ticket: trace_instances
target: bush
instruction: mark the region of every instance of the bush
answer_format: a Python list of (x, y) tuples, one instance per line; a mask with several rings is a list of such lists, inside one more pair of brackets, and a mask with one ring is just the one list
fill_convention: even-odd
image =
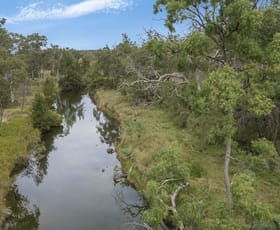
[(50, 130), (51, 127), (56, 127), (61, 125), (62, 120), (62, 116), (51, 110), (50, 110), (47, 102), (43, 95), (39, 94), (36, 94), (33, 101), (32, 106), (32, 115), (31, 115), (34, 128), (37, 128), (42, 132)]
[(265, 155), (269, 157), (273, 157), (277, 156), (277, 152), (274, 145), (271, 141), (269, 141), (265, 138), (262, 138), (255, 140), (251, 142), (252, 146), (252, 148), (253, 152), (257, 155)]

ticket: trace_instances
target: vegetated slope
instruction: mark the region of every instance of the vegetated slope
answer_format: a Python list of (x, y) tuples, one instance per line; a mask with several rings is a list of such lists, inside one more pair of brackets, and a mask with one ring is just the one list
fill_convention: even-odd
[[(224, 226), (226, 230), (230, 225), (234, 229), (238, 229), (238, 224), (246, 230), (246, 214), (245, 217), (243, 211), (236, 208), (232, 219), (228, 218), (225, 210), (222, 212), (225, 199), (225, 193), (223, 173), (224, 153), (222, 145), (214, 145), (207, 148), (203, 147), (200, 139), (198, 139), (197, 132), (203, 133), (205, 130), (195, 130), (179, 128), (170, 114), (156, 106), (132, 106), (127, 99), (118, 92), (113, 90), (98, 90), (95, 95), (96, 102), (99, 108), (119, 121), (121, 128), (121, 136), (120, 140), (117, 144), (117, 151), (130, 181), (135, 184), (138, 189), (143, 192), (152, 207), (154, 200), (150, 196), (148, 189), (148, 182), (152, 179), (148, 172), (161, 160), (152, 158), (155, 154), (161, 153), (164, 158), (164, 152), (174, 149), (179, 152), (181, 160), (188, 164), (190, 171), (190, 175), (187, 182), (189, 184), (187, 190), (182, 191), (177, 198), (177, 209), (180, 216), (175, 220), (171, 218), (171, 221), (175, 224), (182, 220), (185, 226), (191, 226), (195, 229), (210, 229), (215, 226)], [(264, 173), (256, 171), (257, 191), (257, 196), (255, 202), (263, 202), (265, 208), (268, 203), (272, 208), (272, 213), (276, 214), (280, 212), (280, 202), (279, 193), (280, 183), (278, 174)], [(234, 148), (233, 155), (231, 173), (234, 185), (235, 176), (248, 169), (248, 162), (246, 154), (238, 152)], [(162, 209), (157, 210), (159, 217)], [(160, 180), (173, 179), (163, 177)], [(181, 167), (181, 165), (172, 165), (175, 167)], [(155, 225), (157, 221), (150, 220)], [(160, 191), (156, 196), (161, 196)], [(171, 202), (167, 198), (166, 203)], [(238, 198), (242, 201), (242, 196)], [(190, 204), (190, 208), (185, 206)], [(162, 203), (161, 208), (165, 207)]]

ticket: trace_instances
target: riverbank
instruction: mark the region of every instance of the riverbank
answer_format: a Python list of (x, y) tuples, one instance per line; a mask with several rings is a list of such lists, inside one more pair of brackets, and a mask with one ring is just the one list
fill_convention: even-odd
[(17, 167), (25, 167), (34, 147), (40, 140), (40, 134), (38, 130), (34, 129), (31, 121), (30, 116), (29, 110), (33, 95), (35, 94), (40, 87), (38, 82), (34, 82), (31, 89), (30, 94), (26, 98), (24, 110), (22, 113), (21, 106), (12, 106), (6, 109), (4, 112), (3, 124), (0, 130), (0, 196), (0, 226), (2, 226), (2, 222), (9, 211), (6, 205), (5, 198), (13, 182), (13, 178), (11, 176), (12, 171)]
[[(157, 163), (152, 160), (153, 153), (166, 150), (175, 145), (178, 148), (183, 160), (189, 164), (191, 173), (190, 184), (191, 192), (196, 195), (198, 200), (204, 202), (203, 207), (205, 214), (208, 218), (213, 219), (218, 217), (217, 205), (225, 200), (225, 193), (223, 173), (224, 150), (223, 146), (213, 146), (203, 150), (199, 144), (200, 140), (196, 139), (195, 135), (192, 135), (192, 130), (188, 130), (177, 127), (170, 116), (163, 110), (157, 107), (151, 106), (132, 106), (126, 98), (116, 91), (110, 90), (98, 90), (94, 97), (98, 108), (119, 122), (121, 130), (121, 135), (120, 140), (116, 145), (116, 150), (121, 161), (124, 169), (128, 176), (128, 180), (135, 185), (140, 192), (145, 193), (148, 178), (146, 172)], [(279, 188), (278, 181), (276, 184), (277, 177), (271, 174), (269, 177), (259, 174), (257, 176), (257, 198), (262, 202), (268, 204), (272, 207), (272, 215), (278, 214), (280, 201), (278, 194)], [(235, 175), (242, 170), (242, 154), (231, 161), (231, 175)], [(275, 181), (270, 183), (268, 179), (272, 180), (274, 177)]]
[(34, 129), (30, 120), (27, 113), (13, 115), (14, 117), (3, 123), (0, 133), (0, 192), (0, 226), (8, 211), (5, 205), (5, 197), (14, 179), (10, 177), (12, 171), (16, 166), (20, 167), (24, 167), (28, 161), (30, 155), (33, 147), (39, 142), (40, 136), (39, 131)]
[[(216, 200), (223, 200), (225, 192), (224, 189), (222, 169), (223, 167), (223, 158), (218, 159), (209, 152), (209, 154), (201, 153), (195, 150), (193, 144), (195, 141), (188, 131), (180, 128), (176, 126), (168, 114), (163, 110), (154, 106), (133, 106), (128, 102), (126, 98), (116, 91), (100, 90), (95, 93), (94, 98), (99, 109), (119, 122), (121, 130), (121, 134), (120, 141), (116, 143), (116, 151), (122, 163), (123, 169), (127, 173), (128, 179), (142, 194), (146, 188), (148, 179), (146, 173), (155, 163), (152, 158), (153, 154), (157, 152), (169, 150), (174, 145), (179, 151), (184, 162), (190, 165), (190, 169), (191, 179), (190, 183), (192, 188), (202, 189), (208, 187), (212, 190), (208, 198), (209, 202)], [(222, 155), (222, 152), (217, 153)]]

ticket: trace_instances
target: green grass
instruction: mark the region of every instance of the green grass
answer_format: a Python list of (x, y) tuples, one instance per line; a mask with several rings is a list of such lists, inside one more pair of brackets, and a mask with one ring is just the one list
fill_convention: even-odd
[[(40, 135), (39, 131), (34, 129), (31, 121), (29, 115), (30, 106), (34, 92), (38, 91), (40, 87), (40, 83), (34, 81), (31, 85), (30, 93), (27, 95), (24, 110), (22, 113), (20, 105), (15, 105), (11, 106), (4, 111), (4, 114), (2, 126), (0, 129), (0, 226), (1, 226), (7, 212), (7, 208), (5, 202), (5, 197), (9, 189), (12, 182), (13, 178), (10, 177), (12, 170), (15, 168), (16, 164), (20, 164), (23, 159), (28, 159), (30, 155), (32, 149), (34, 145), (38, 143), (40, 139)], [(20, 103), (20, 92), (16, 92), (16, 100)]]
[(33, 129), (32, 125), (30, 120), (26, 114), (20, 114), (22, 115), (17, 115), (8, 121), (3, 123), (3, 125), (0, 131), (0, 179), (0, 224), (4, 217), (5, 207), (5, 197), (10, 186), (12, 178), (10, 178), (10, 174), (19, 160), (27, 157), (30, 155), (30, 151), (33, 145), (39, 141), (39, 132)]
[[(215, 207), (221, 201), (225, 200), (225, 191), (223, 171), (224, 156), (225, 146), (219, 146), (215, 145), (205, 147), (205, 141), (198, 138), (197, 132), (206, 133), (207, 130), (182, 129), (178, 127), (167, 112), (155, 106), (131, 106), (127, 99), (118, 92), (111, 90), (100, 90), (95, 95), (95, 99), (99, 108), (111, 117), (115, 118), (119, 121), (121, 129), (121, 137), (116, 147), (124, 168), (129, 174), (128, 178), (140, 191), (144, 191), (147, 178), (144, 177), (144, 172), (151, 167), (153, 163), (151, 157), (153, 153), (170, 148), (174, 144), (178, 146), (182, 154), (183, 159), (191, 165), (191, 170), (192, 176), (191, 187), (197, 190), (207, 190), (208, 195), (207, 202), (208, 213), (211, 217), (211, 212), (215, 215)], [(258, 199), (271, 205), (275, 214), (280, 213), (280, 207), (279, 184), (270, 181), (279, 181), (279, 177), (271, 175), (257, 175), (257, 185)], [(231, 177), (242, 170), (243, 161), (245, 156), (239, 156), (233, 149), (233, 153), (234, 158), (231, 162)]]

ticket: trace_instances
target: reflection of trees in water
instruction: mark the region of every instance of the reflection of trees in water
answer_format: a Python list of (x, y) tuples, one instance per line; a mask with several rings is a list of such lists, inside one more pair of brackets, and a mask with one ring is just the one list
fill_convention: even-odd
[(115, 201), (117, 202), (123, 213), (129, 215), (127, 216), (136, 217), (140, 217), (140, 214), (147, 208), (143, 201), (144, 200), (139, 199), (135, 201), (135, 199), (133, 202), (127, 201), (125, 194), (123, 189), (119, 189), (121, 190), (115, 191), (114, 196)]
[(4, 230), (35, 230), (39, 229), (39, 220), (40, 212), (39, 208), (35, 205), (34, 204), (31, 208), (29, 200), (24, 196), (19, 193), (18, 188), (15, 184), (9, 193), (7, 197), (7, 200), (10, 206), (12, 212), (11, 213), (6, 219), (5, 223), (4, 224)]
[(64, 115), (64, 128), (60, 127), (51, 129), (51, 131), (44, 134), (41, 138), (45, 148), (43, 152), (39, 154), (34, 156), (30, 161), (28, 167), (24, 170), (23, 175), (25, 176), (32, 177), (37, 186), (42, 182), (45, 175), (47, 175), (48, 163), (48, 154), (55, 149), (54, 142), (58, 135), (65, 134), (63, 135), (68, 135), (73, 125), (76, 121), (77, 117), (80, 119), (84, 119), (84, 108), (82, 103), (81, 105), (82, 96), (78, 94), (72, 94), (65, 94), (58, 97), (57, 104), (57, 111)]
[(97, 127), (97, 130), (100, 134), (100, 138), (102, 143), (105, 143), (111, 146), (112, 146), (115, 141), (119, 138), (120, 132), (119, 126), (117, 125), (115, 121), (107, 119), (104, 115), (95, 108), (93, 110), (93, 115), (99, 123)]
[(119, 206), (122, 212), (128, 216), (133, 218), (133, 222), (129, 222), (129, 221), (123, 224), (119, 229), (133, 230), (137, 230), (144, 229), (152, 230), (152, 228), (146, 223), (145, 223), (141, 217), (142, 212), (146, 210), (147, 206), (142, 199), (139, 198), (138, 200), (128, 201), (127, 198), (127, 194), (125, 194), (123, 187), (130, 187), (127, 185), (123, 185), (121, 182), (121, 189), (116, 189), (114, 193), (114, 198), (116, 202)]
[(23, 175), (28, 177), (32, 177), (36, 185), (38, 185), (42, 182), (45, 175), (47, 175), (48, 163), (48, 159), (49, 153), (55, 149), (54, 144), (55, 138), (59, 135), (63, 133), (63, 130), (60, 126), (59, 128), (55, 128), (50, 131), (50, 132), (46, 133), (42, 136), (43, 144), (45, 148), (45, 150), (39, 154), (35, 155), (29, 162), (29, 164), (27, 168), (23, 171)]
[(68, 135), (73, 125), (76, 121), (77, 118), (82, 119), (84, 119), (84, 106), (83, 102), (81, 105), (82, 95), (78, 94), (74, 94), (72, 93), (70, 94), (66, 94), (60, 95), (58, 100), (57, 101), (57, 106), (58, 112), (62, 114), (64, 117), (64, 135)]

